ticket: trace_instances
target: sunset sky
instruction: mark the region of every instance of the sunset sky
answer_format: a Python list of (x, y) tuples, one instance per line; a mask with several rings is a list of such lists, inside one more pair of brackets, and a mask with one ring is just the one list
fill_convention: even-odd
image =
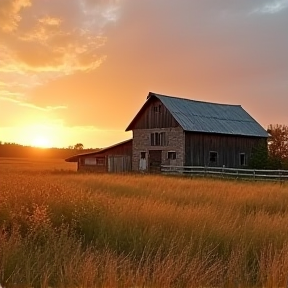
[(131, 138), (131, 132), (124, 132), (132, 119), (144, 103), (149, 91), (197, 100), (224, 103), (239, 104), (265, 128), (270, 124), (288, 124), (288, 0), (265, 1), (261, 0), (136, 0), (103, 1), (98, 0), (0, 0), (0, 141), (31, 145), (62, 147), (83, 143), (85, 148), (104, 147)]

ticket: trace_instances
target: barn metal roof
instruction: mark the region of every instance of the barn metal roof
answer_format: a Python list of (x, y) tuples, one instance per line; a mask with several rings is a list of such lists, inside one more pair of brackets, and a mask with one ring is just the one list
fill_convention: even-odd
[[(261, 137), (268, 137), (267, 131), (255, 120), (239, 105), (222, 104), (205, 102), (173, 97), (150, 92), (147, 98), (147, 102), (154, 97), (158, 98), (169, 111), (182, 128), (186, 131), (197, 132), (213, 133), (248, 136)], [(137, 115), (141, 112), (141, 109)]]

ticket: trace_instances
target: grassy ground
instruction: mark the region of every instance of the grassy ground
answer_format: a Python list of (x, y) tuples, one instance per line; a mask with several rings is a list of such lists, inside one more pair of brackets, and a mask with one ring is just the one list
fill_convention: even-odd
[(219, 287), (288, 287), (288, 185), (276, 183), (257, 183), (185, 178), (145, 175), (80, 174), (75, 172), (74, 164), (57, 161), (36, 162), (31, 160), (0, 159), (0, 283), (5, 286), (22, 285), (21, 287)]

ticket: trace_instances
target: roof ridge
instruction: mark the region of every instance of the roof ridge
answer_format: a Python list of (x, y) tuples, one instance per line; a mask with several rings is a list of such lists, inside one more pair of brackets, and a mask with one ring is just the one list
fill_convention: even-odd
[(197, 102), (206, 104), (210, 104), (224, 106), (243, 107), (239, 104), (233, 104), (223, 103), (211, 102), (199, 100), (190, 99), (186, 98), (181, 98), (174, 96), (167, 95), (155, 93), (150, 91), (147, 97), (147, 101), (151, 96), (159, 97), (163, 97), (172, 98), (179, 100), (185, 100), (193, 102)]

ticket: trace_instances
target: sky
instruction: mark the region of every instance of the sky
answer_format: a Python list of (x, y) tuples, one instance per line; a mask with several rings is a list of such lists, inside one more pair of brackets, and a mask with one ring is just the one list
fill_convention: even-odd
[(0, 141), (36, 146), (65, 147), (81, 143), (87, 148), (99, 148), (109, 146), (132, 137), (132, 133), (124, 131), (144, 103), (149, 92), (203, 101), (240, 105), (265, 128), (270, 124), (288, 124), (288, 0), (229, 0), (97, 0), (0, 0)]

